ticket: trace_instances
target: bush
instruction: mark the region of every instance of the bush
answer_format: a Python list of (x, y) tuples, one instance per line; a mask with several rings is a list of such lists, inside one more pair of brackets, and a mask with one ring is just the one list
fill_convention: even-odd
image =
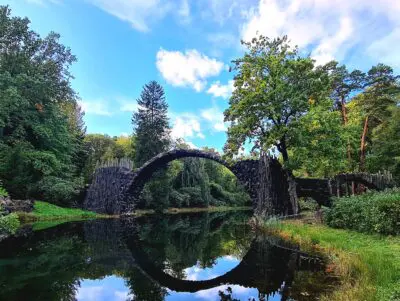
[(0, 234), (4, 233), (9, 234), (14, 234), (19, 227), (20, 225), (19, 219), (17, 214), (15, 213), (11, 213), (11, 214), (1, 217), (0, 218)]
[(326, 212), (325, 217), (325, 221), (329, 226), (337, 228), (345, 228), (352, 229), (361, 232), (387, 234), (388, 235), (400, 235), (400, 189), (394, 189), (381, 192), (369, 192), (362, 195), (348, 197), (338, 198), (334, 200), (333, 207)]
[(8, 195), (8, 193), (2, 185), (2, 183), (0, 180), (0, 197), (7, 197)]
[(64, 205), (70, 205), (73, 201), (77, 199), (81, 188), (81, 183), (76, 183), (79, 181), (75, 181), (75, 182), (51, 176), (47, 176), (42, 179), (38, 184), (38, 188), (37, 188), (40, 192), (42, 199), (52, 203)]
[(316, 211), (318, 208), (318, 204), (314, 199), (310, 198), (300, 198), (299, 203), (301, 212), (302, 211)]

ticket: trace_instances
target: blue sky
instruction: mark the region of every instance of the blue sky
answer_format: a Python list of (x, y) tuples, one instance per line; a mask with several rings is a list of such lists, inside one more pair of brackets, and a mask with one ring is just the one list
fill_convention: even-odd
[(226, 138), (222, 112), (227, 106), (232, 87), (233, 74), (227, 71), (231, 61), (243, 53), (239, 39), (247, 40), (259, 33), (272, 37), (287, 34), (293, 43), (298, 45), (305, 55), (310, 54), (319, 64), (335, 59), (348, 65), (350, 69), (356, 68), (364, 70), (379, 62), (390, 64), (398, 73), (400, 65), (400, 1), (392, 0), (217, 0), (0, 0), (0, 4), (10, 4), (14, 15), (30, 17), (33, 29), (43, 35), (51, 31), (60, 32), (62, 43), (69, 46), (78, 59), (71, 69), (74, 75), (73, 88), (78, 92), (86, 114), (85, 119), (89, 133), (97, 132), (112, 135), (130, 134), (132, 130), (130, 119), (143, 85), (151, 80), (156, 80), (164, 87), (168, 104), (173, 138), (179, 137), (198, 147), (207, 146), (221, 150)]

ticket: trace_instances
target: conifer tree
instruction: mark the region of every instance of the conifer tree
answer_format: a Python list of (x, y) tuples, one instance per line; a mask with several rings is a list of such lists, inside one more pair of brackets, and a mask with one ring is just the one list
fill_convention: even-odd
[(144, 86), (139, 99), (137, 101), (139, 110), (133, 114), (132, 121), (134, 129), (134, 136), (136, 136), (136, 141), (137, 145), (136, 149), (135, 162), (138, 167), (156, 155), (164, 151), (168, 148), (170, 142), (169, 135), (170, 131), (169, 122), (167, 115), (168, 106), (165, 99), (164, 89), (156, 81), (152, 81)]

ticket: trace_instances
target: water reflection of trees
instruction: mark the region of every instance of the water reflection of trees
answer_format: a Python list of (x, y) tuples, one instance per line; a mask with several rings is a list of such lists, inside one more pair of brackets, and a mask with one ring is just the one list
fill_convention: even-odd
[[(290, 255), (290, 251), (282, 251), (273, 246), (275, 241), (266, 240), (262, 237), (253, 240), (252, 231), (246, 226), (247, 216), (240, 212), (218, 213), (187, 214), (147, 217), (136, 219), (96, 220), (91, 222), (66, 224), (56, 228), (35, 232), (27, 237), (14, 238), (3, 242), (0, 246), (0, 300), (75, 300), (81, 279), (101, 279), (109, 275), (116, 275), (124, 278), (132, 296), (137, 300), (164, 300), (168, 293), (167, 289), (168, 285), (150, 274), (143, 259), (137, 255), (141, 252), (155, 269), (178, 279), (185, 279), (185, 269), (193, 266), (210, 267), (215, 263), (217, 258), (226, 255), (232, 255), (244, 261), (228, 276), (237, 279), (237, 283), (246, 286), (257, 287), (260, 291), (267, 292), (281, 283), (281, 279), (293, 279), (293, 271), (289, 265), (298, 265), (297, 257)], [(311, 277), (305, 272), (299, 273), (290, 294), (294, 296), (300, 292), (297, 283), (311, 290), (317, 285), (311, 283), (320, 282), (321, 274)], [(181, 284), (177, 283), (185, 290), (185, 283)], [(197, 287), (192, 285), (191, 291)]]
[(246, 252), (250, 245), (252, 238), (251, 232), (249, 228), (246, 224), (247, 216), (243, 214), (237, 213), (226, 214), (226, 213), (218, 212), (214, 213), (191, 214), (181, 215), (171, 215), (159, 220), (154, 216), (150, 222), (146, 219), (138, 221), (139, 227), (139, 234), (142, 246), (149, 258), (157, 258), (156, 264), (161, 268), (167, 269), (177, 276), (183, 276), (182, 271), (186, 268), (198, 264), (202, 267), (211, 267), (215, 262), (218, 257), (226, 255), (234, 255), (240, 259)]
[[(118, 275), (126, 279), (133, 295), (142, 300), (162, 300), (166, 294), (166, 290), (143, 276), (143, 272), (136, 266), (131, 254), (125, 245), (127, 236), (133, 235), (140, 240), (141, 247), (157, 266), (177, 277), (184, 277), (184, 269), (196, 264), (199, 258), (201, 266), (211, 266), (216, 258), (232, 251), (225, 248), (227, 239), (235, 241), (235, 224), (240, 224), (247, 219), (242, 213), (220, 213), (212, 213), (177, 215), (158, 217), (142, 218), (135, 220), (120, 220), (94, 221), (83, 223), (66, 224), (59, 227), (33, 233), (27, 237), (19, 237), (4, 241), (0, 247), (0, 300), (25, 300), (29, 295), (29, 300), (75, 300), (76, 291), (79, 286), (79, 279), (100, 279), (108, 275)], [(238, 256), (243, 253), (251, 241), (251, 236), (236, 241), (239, 250)]]

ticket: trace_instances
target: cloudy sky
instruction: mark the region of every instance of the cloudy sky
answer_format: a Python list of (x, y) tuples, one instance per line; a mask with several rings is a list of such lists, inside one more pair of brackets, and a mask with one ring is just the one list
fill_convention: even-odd
[(131, 133), (131, 115), (136, 106), (136, 101), (144, 84), (151, 80), (156, 80), (164, 86), (168, 103), (173, 137), (180, 137), (199, 147), (204, 146), (222, 148), (226, 138), (222, 112), (227, 106), (232, 87), (233, 74), (228, 71), (231, 60), (240, 56), (244, 52), (239, 43), (241, 39), (247, 40), (255, 36), (257, 32), (272, 37), (287, 34), (293, 44), (297, 44), (304, 55), (311, 55), (319, 64), (335, 59), (347, 65), (351, 69), (356, 68), (366, 70), (378, 62), (389, 64), (399, 73), (400, 66), (400, 0), (184, 0), (0, 0), (0, 4), (10, 4), (14, 15), (27, 16), (31, 19), (33, 29), (43, 35), (53, 30), (61, 34), (63, 43), (69, 46), (79, 59), (72, 69), (74, 76), (73, 87), (79, 93), (85, 112), (88, 131), (117, 135)]

